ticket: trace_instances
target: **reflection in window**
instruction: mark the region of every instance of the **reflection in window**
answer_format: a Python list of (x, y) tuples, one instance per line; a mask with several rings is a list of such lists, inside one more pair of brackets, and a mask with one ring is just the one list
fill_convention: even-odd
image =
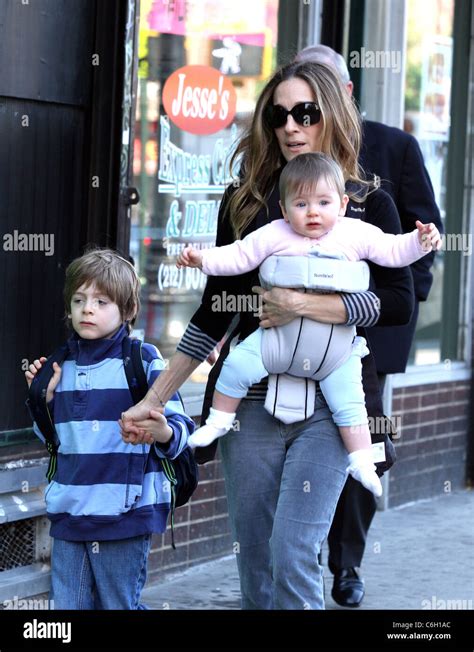
[[(404, 129), (416, 137), (420, 145), (433, 186), (437, 203), (440, 209), (444, 226), (446, 223), (446, 167), (449, 138), (452, 61), (452, 36), (454, 0), (433, 0), (427, 12), (424, 0), (407, 0), (408, 24)], [(411, 353), (411, 362), (417, 364), (434, 364), (440, 362), (441, 356), (440, 345), (444, 262), (444, 250), (436, 255), (432, 271), (434, 279), (428, 300), (421, 303), (415, 339)]]
[[(132, 210), (130, 253), (135, 259), (142, 283), (142, 307), (137, 328), (144, 331), (146, 339), (157, 344), (165, 358), (173, 354), (188, 322), (199, 304), (206, 278), (198, 269), (176, 270), (176, 256), (187, 243), (203, 249), (214, 245), (218, 211), (222, 193), (231, 180), (228, 162), (241, 128), (253, 111), (261, 85), (275, 67), (276, 51), (278, 0), (140, 0), (139, 63), (136, 117), (133, 156), (134, 185), (139, 189), (140, 201)], [(189, 65), (211, 67), (229, 80), (237, 96), (235, 117), (228, 126), (213, 133), (189, 133), (167, 117), (163, 102), (163, 88), (176, 70)], [(208, 365), (202, 365), (192, 379), (203, 380)]]

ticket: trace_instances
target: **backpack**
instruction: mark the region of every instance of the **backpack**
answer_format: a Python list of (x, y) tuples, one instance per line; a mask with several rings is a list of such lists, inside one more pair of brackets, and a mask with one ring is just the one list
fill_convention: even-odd
[[(57, 458), (58, 440), (55, 427), (46, 402), (47, 387), (53, 374), (53, 363), (57, 362), (61, 367), (68, 353), (68, 345), (64, 344), (51, 354), (33, 380), (30, 386), (26, 403), (34, 420), (45, 439), (45, 445), (50, 457), (46, 477), (49, 483), (53, 479), (57, 466)], [(198, 485), (198, 469), (191, 448), (187, 447), (173, 460), (160, 458), (165, 476), (170, 483), (171, 493), (171, 528), (172, 548), (176, 549), (174, 538), (174, 509), (187, 503)], [(122, 342), (122, 353), (125, 373), (134, 404), (142, 400), (148, 392), (148, 384), (143, 365), (141, 350), (142, 344), (140, 340), (126, 336)], [(184, 410), (182, 398), (178, 392), (179, 399)]]

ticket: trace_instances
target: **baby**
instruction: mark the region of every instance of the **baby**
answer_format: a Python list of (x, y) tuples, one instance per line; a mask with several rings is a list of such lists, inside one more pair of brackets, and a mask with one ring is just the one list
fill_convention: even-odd
[[(280, 203), (284, 219), (275, 220), (230, 245), (199, 251), (187, 246), (178, 258), (177, 266), (197, 267), (209, 275), (238, 275), (255, 269), (270, 255), (299, 256), (317, 251), (323, 255), (341, 254), (350, 261), (365, 259), (387, 267), (405, 267), (432, 251), (441, 248), (441, 236), (435, 225), (416, 222), (417, 229), (410, 233), (401, 235), (386, 234), (378, 228), (360, 220), (344, 217), (348, 200), (342, 171), (335, 161), (320, 152), (299, 155), (286, 164), (280, 178)], [(382, 489), (372, 458), (370, 434), (361, 377), (361, 358), (368, 353), (364, 339), (356, 337), (349, 358), (319, 383), (349, 455), (349, 473), (377, 496), (381, 495)], [(216, 438), (225, 434), (231, 429), (239, 404), (251, 385), (258, 382), (268, 374), (262, 362), (261, 350), (262, 328), (258, 328), (232, 351), (225, 361), (217, 383), (209, 416), (205, 424), (190, 437), (189, 445), (193, 447), (207, 445)]]

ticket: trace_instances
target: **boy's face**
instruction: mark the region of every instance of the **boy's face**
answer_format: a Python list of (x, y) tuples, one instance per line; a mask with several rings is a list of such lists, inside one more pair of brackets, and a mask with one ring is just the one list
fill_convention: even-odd
[(338, 216), (344, 216), (348, 199), (347, 195), (343, 195), (342, 201), (338, 192), (329, 185), (325, 179), (321, 178), (311, 193), (299, 193), (291, 196), (287, 196), (284, 205), (280, 202), (285, 221), (289, 223), (294, 231), (299, 234), (312, 239), (319, 238), (331, 230), (337, 222)]
[(75, 331), (84, 339), (93, 340), (103, 338), (108, 338), (115, 334), (122, 324), (122, 319), (118, 305), (96, 287), (94, 283), (88, 286), (83, 285), (73, 294), (71, 302), (71, 312), (69, 317), (72, 321), (72, 325)]

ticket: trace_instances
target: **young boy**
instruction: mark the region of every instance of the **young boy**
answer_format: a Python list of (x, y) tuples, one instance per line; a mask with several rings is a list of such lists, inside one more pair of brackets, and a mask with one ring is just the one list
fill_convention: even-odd
[[(178, 266), (198, 267), (208, 274), (216, 276), (241, 274), (257, 268), (269, 255), (298, 256), (314, 253), (344, 256), (348, 260), (367, 259), (388, 267), (404, 267), (441, 246), (440, 234), (434, 225), (417, 222), (417, 229), (406, 235), (390, 235), (363, 221), (344, 218), (348, 198), (341, 169), (334, 160), (321, 153), (300, 154), (286, 164), (280, 178), (280, 203), (285, 220), (275, 220), (231, 245), (200, 251), (187, 247), (178, 258)], [(368, 353), (364, 339), (356, 336), (352, 349), (345, 362), (320, 381), (320, 386), (349, 454), (349, 473), (377, 496), (381, 495), (382, 489), (371, 454), (371, 441), (361, 379), (361, 358)], [(236, 347), (226, 359), (217, 382), (209, 417), (204, 425), (190, 439), (190, 447), (204, 446), (231, 429), (238, 405), (252, 384), (259, 382), (268, 373), (262, 362), (261, 347), (263, 329), (259, 328)]]
[[(54, 540), (52, 554), (52, 598), (56, 609), (139, 609), (141, 591), (146, 580), (147, 560), (152, 533), (165, 531), (171, 496), (169, 483), (163, 474), (161, 458), (173, 459), (186, 447), (188, 437), (194, 428), (192, 420), (184, 414), (177, 394), (167, 403), (164, 414), (153, 412), (153, 419), (159, 423), (155, 445), (133, 446), (122, 441), (118, 419), (133, 403), (124, 369), (122, 354), (122, 341), (129, 333), (138, 314), (140, 282), (132, 265), (116, 253), (106, 249), (95, 249), (73, 261), (66, 270), (64, 297), (67, 317), (73, 332), (67, 343), (69, 351), (62, 368), (54, 362), (54, 374), (47, 388), (47, 400), (59, 440), (56, 472), (46, 491), (47, 514), (51, 522), (50, 533)], [(142, 355), (149, 388), (165, 365), (154, 345), (142, 344)], [(25, 375), (29, 386), (47, 358), (43, 357), (31, 364)], [(35, 424), (36, 435), (43, 438)]]

